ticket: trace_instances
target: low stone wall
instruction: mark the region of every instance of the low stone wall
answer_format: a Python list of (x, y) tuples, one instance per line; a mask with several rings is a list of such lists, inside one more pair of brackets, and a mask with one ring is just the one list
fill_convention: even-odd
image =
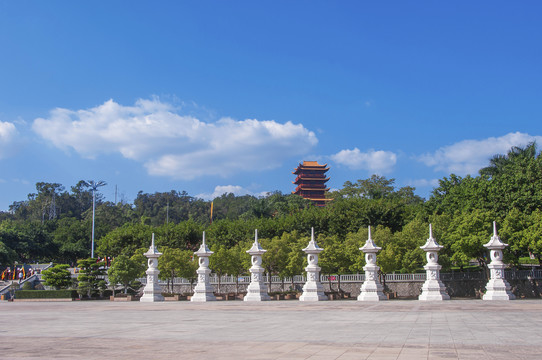
[[(444, 281), (448, 294), (453, 298), (481, 298), (485, 290), (487, 280), (451, 280)], [(387, 282), (384, 290), (395, 294), (397, 298), (412, 299), (416, 299), (421, 293), (421, 288), (424, 281), (406, 281), (402, 282)], [(542, 291), (542, 281), (538, 280), (524, 280), (512, 279), (507, 281), (509, 282), (513, 292), (517, 298), (539, 298)], [(245, 293), (248, 283), (240, 283), (237, 290), (235, 284), (221, 284), (219, 292), (217, 284), (213, 285), (215, 292), (220, 293)], [(343, 292), (350, 293), (350, 297), (356, 297), (360, 294), (360, 290), (362, 283), (353, 283), (349, 282), (340, 284), (340, 288)], [(298, 291), (302, 291), (303, 284), (297, 283), (293, 285), (285, 282), (284, 287), (279, 283), (273, 283), (271, 287), (271, 292), (277, 292), (293, 290)], [(174, 293), (187, 294), (193, 294), (193, 289), (188, 285), (174, 285)], [(324, 292), (338, 291), (338, 282), (331, 282), (331, 291), (329, 282), (323, 282)], [(164, 292), (167, 292), (166, 285), (161, 283)]]

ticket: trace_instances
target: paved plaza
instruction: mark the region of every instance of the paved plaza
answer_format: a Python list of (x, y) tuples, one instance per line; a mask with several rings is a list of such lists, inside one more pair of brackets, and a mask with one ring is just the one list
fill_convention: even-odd
[(54, 302), (0, 302), (0, 359), (7, 359), (201, 359), (498, 359), (542, 359), (542, 300), (493, 301), (489, 302), (478, 300), (455, 300), (440, 302), (422, 302), (411, 300), (395, 300), (376, 303), (364, 303), (346, 300), (309, 303), (294, 301), (272, 301), (260, 303), (248, 303), (240, 301), (220, 301), (209, 303), (174, 302), (152, 303), (96, 301)]

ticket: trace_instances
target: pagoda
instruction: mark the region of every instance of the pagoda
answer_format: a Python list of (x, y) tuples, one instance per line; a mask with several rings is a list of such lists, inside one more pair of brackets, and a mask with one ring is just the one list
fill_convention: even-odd
[(329, 169), (326, 164), (322, 165), (318, 164), (317, 161), (303, 161), (303, 164), (299, 164), (293, 173), (293, 174), (298, 175), (293, 183), (297, 185), (296, 189), (291, 193), (299, 195), (305, 199), (308, 199), (312, 201), (318, 206), (324, 207), (327, 201), (331, 201), (331, 199), (327, 199), (325, 195), (329, 188), (326, 188), (325, 184), (329, 179), (325, 174)]

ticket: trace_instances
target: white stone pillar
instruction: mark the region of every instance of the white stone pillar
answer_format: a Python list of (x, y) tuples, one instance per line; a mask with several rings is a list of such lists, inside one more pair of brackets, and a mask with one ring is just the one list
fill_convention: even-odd
[(362, 268), (365, 272), (365, 280), (361, 287), (361, 292), (357, 299), (359, 301), (379, 301), (388, 299), (383, 292), (383, 286), (379, 283), (378, 274), (379, 266), (376, 265), (376, 260), (377, 258), (376, 253), (382, 249), (376, 246), (371, 237), (371, 228), (369, 225), (368, 230), (368, 238), (364, 246), (358, 249), (365, 253), (366, 265)]
[(196, 271), (198, 275), (198, 281), (194, 289), (194, 293), (192, 297), (191, 296), (191, 301), (198, 302), (215, 301), (216, 299), (213, 292), (213, 288), (210, 282), (209, 276), (211, 272), (209, 268), (209, 257), (214, 253), (209, 250), (205, 242), (205, 232), (203, 232), (203, 240), (201, 245), (197, 252), (193, 253), (198, 256), (199, 267)]
[(262, 256), (267, 250), (262, 249), (258, 241), (257, 228), (255, 231), (255, 240), (250, 250), (245, 251), (251, 255), (251, 261), (252, 265), (249, 270), (251, 274), (251, 282), (247, 289), (247, 294), (243, 300), (246, 301), (265, 301), (270, 300), (270, 296), (267, 294), (267, 290), (263, 280), (263, 274), (265, 270), (261, 265), (262, 263)]
[(443, 247), (436, 242), (432, 235), (432, 226), (430, 223), (429, 228), (429, 237), (424, 245), (419, 248), (423, 249), (426, 253), (427, 263), (424, 267), (426, 271), (426, 280), (422, 287), (422, 292), (418, 299), (422, 301), (434, 301), (449, 300), (450, 296), (447, 294), (445, 286), (440, 279), (440, 271), (441, 267), (438, 263), (438, 253)]
[(497, 233), (496, 224), (494, 220), (493, 226), (494, 233), (489, 242), (483, 245), (490, 250), (491, 263), (487, 266), (490, 270), (490, 279), (486, 286), (486, 292), (481, 299), (485, 300), (514, 300), (515, 296), (511, 291), (510, 284), (505, 279), (504, 273), (505, 265), (503, 261), (503, 249), (509, 245), (504, 243), (503, 243)]
[(163, 253), (158, 252), (154, 242), (154, 234), (153, 232), (151, 245), (148, 251), (144, 254), (148, 259), (148, 269), (146, 270), (147, 278), (147, 282), (145, 288), (144, 286), (143, 295), (140, 299), (140, 302), (155, 302), (164, 301), (164, 298), (161, 294), (162, 290), (159, 284), (158, 279), (158, 275), (160, 272), (157, 267), (158, 267), (158, 259)]
[(314, 227), (311, 230), (311, 239), (307, 247), (303, 251), (307, 254), (308, 262), (308, 266), (304, 269), (307, 273), (307, 280), (303, 287), (303, 292), (299, 299), (301, 301), (324, 301), (328, 299), (324, 292), (323, 286), (320, 281), (320, 267), (318, 267), (318, 254), (324, 250), (317, 245), (314, 238)]

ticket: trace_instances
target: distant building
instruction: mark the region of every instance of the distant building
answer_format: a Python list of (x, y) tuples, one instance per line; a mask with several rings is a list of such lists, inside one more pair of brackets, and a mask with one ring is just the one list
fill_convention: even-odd
[(299, 195), (304, 198), (313, 201), (318, 206), (325, 206), (327, 202), (332, 200), (330, 199), (326, 199), (326, 193), (329, 189), (325, 184), (329, 179), (325, 174), (329, 169), (326, 164), (322, 165), (318, 164), (317, 161), (303, 161), (303, 164), (299, 164), (293, 173), (293, 174), (298, 175), (293, 183), (297, 185), (296, 189), (291, 193)]

